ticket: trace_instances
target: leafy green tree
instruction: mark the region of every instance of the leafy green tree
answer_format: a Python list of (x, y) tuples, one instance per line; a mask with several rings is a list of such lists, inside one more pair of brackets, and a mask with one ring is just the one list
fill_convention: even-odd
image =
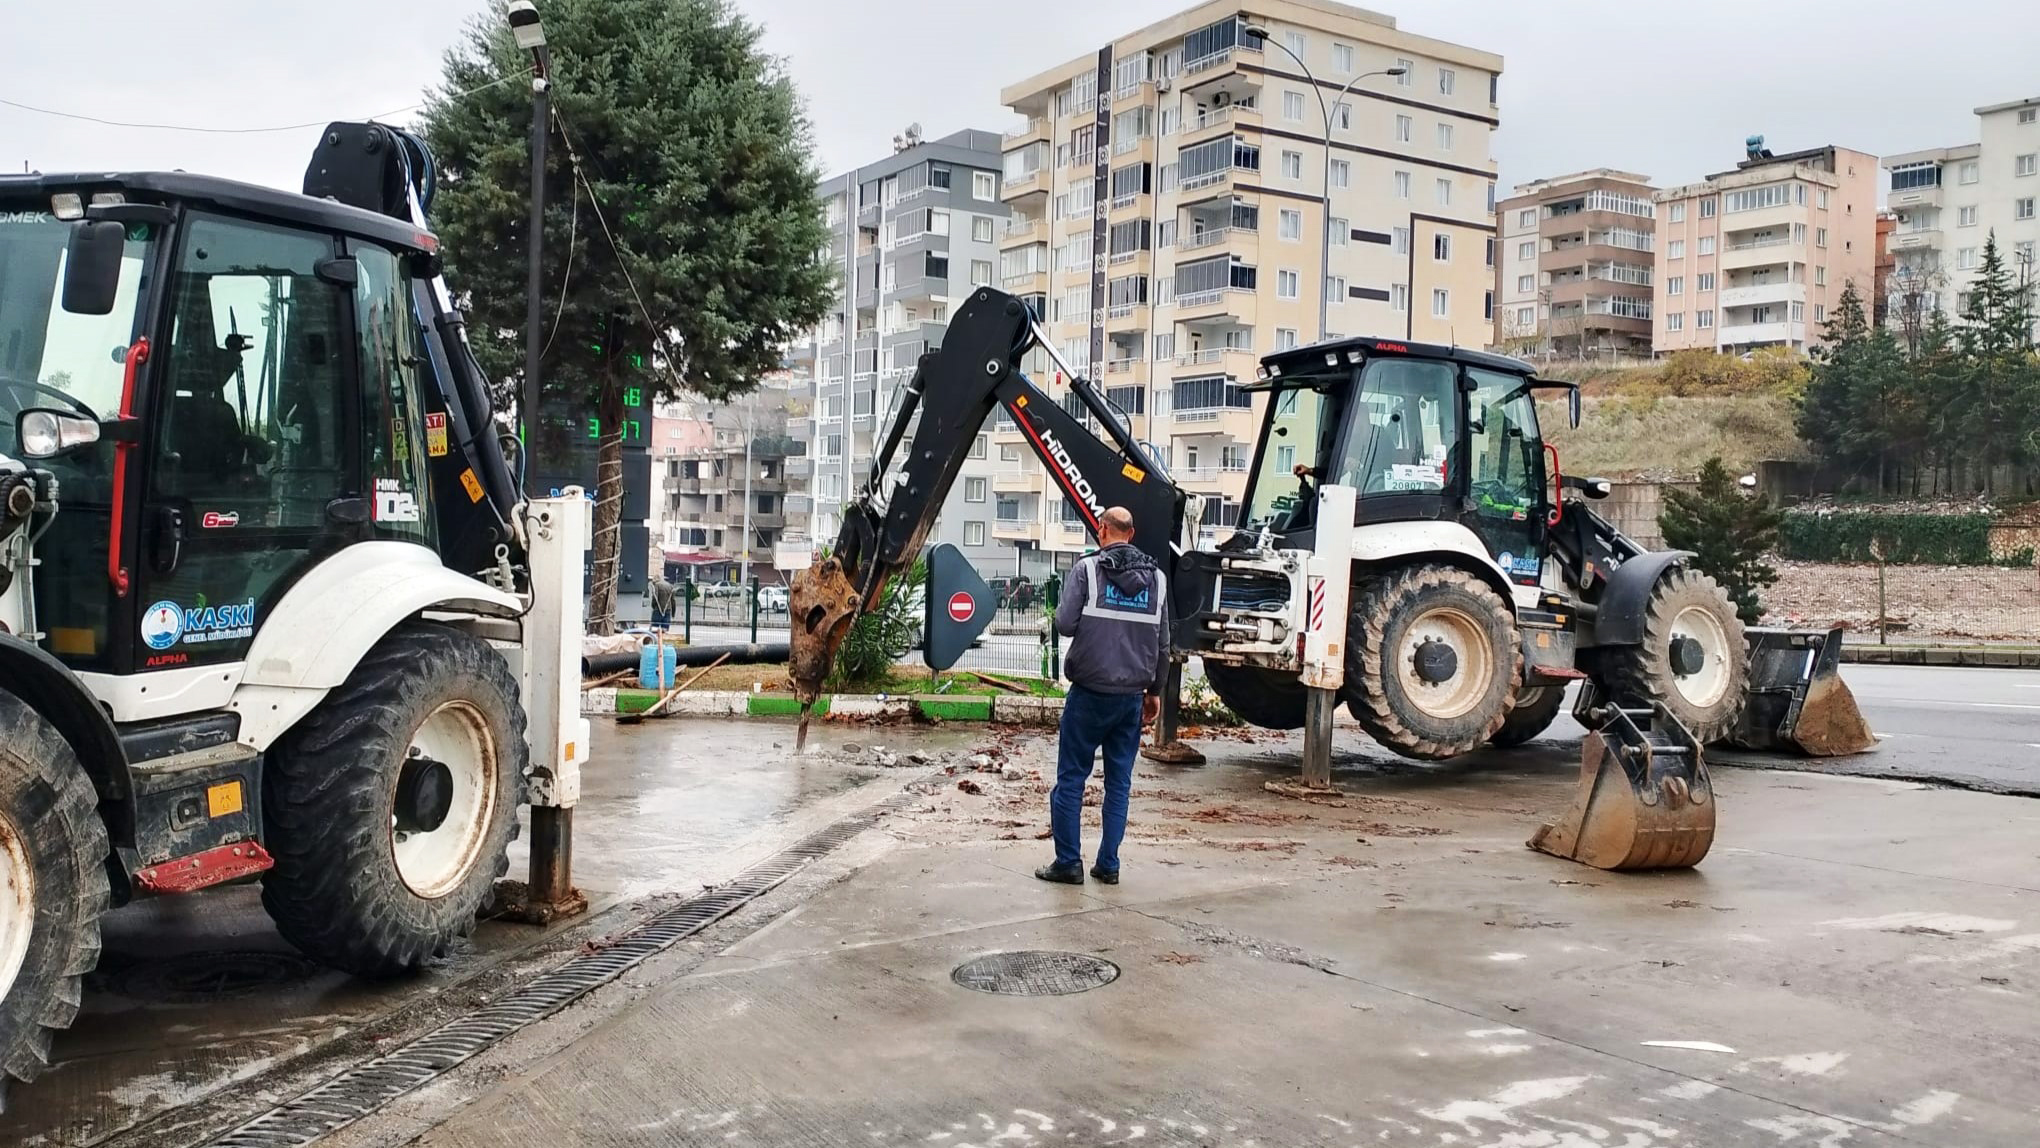
[(1669, 548), (1694, 552), (1693, 566), (1721, 583), (1744, 622), (1754, 624), (1763, 616), (1757, 591), (1777, 581), (1777, 572), (1763, 560), (1774, 549), (1783, 516), (1760, 496), (1746, 495), (1718, 456), (1707, 460), (1700, 471), (1697, 489), (1691, 492), (1668, 488), (1658, 524)]
[[(595, 416), (600, 431), (591, 630), (612, 630), (621, 508), (624, 392), (635, 386), (667, 399), (683, 388), (715, 400), (748, 391), (780, 363), (785, 344), (824, 317), (834, 287), (819, 253), (827, 241), (809, 155), (810, 130), (789, 77), (759, 48), (760, 31), (723, 0), (540, 0), (553, 65), (542, 310), (549, 320), (543, 368), (547, 396), (561, 398), (576, 417), (532, 431), (540, 452), (551, 459)], [(529, 177), (529, 56), (517, 49), (503, 20), (479, 19), (445, 58), (441, 90), (429, 100), (422, 127), (443, 168), (432, 220), (443, 242), (450, 280), (470, 309), (476, 355), (507, 397), (522, 374)]]
[(2036, 374), (2032, 345), (2033, 305), (2030, 291), (2015, 281), (1999, 252), (1993, 232), (1985, 241), (1983, 259), (1955, 338), (1964, 361), (1963, 431), (1980, 472), (1980, 485), (1987, 491), (1994, 490), (1999, 465), (2027, 461), (2040, 452), (2040, 414), (2034, 409), (2040, 397), (2040, 374)]
[(888, 581), (875, 608), (862, 612), (855, 620), (838, 653), (836, 679), (838, 685), (876, 686), (884, 683), (903, 656), (919, 642), (925, 622), (925, 607), (928, 567), (925, 557), (916, 559), (908, 570)]

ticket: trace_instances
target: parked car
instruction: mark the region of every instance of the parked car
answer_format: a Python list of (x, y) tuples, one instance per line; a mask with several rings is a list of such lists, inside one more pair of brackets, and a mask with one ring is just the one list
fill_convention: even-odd
[(758, 595), (759, 608), (764, 612), (785, 613), (789, 608), (789, 598), (787, 589), (779, 586), (766, 586), (760, 588)]
[(700, 593), (703, 598), (730, 598), (741, 597), (744, 591), (742, 586), (734, 582), (713, 582), (701, 584)]

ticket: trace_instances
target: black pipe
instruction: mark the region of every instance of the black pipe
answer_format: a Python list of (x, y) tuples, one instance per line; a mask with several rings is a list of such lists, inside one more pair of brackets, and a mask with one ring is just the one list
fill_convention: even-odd
[[(781, 643), (686, 646), (671, 646), (677, 666), (707, 666), (727, 653), (727, 664), (757, 664), (786, 663), (790, 657), (790, 643)], [(641, 651), (634, 650), (585, 656), (582, 660), (583, 676), (589, 678), (637, 667), (641, 660)]]

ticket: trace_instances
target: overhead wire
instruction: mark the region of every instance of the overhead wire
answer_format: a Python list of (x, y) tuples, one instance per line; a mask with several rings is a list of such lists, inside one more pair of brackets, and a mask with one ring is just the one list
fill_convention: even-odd
[[(263, 134), (322, 128), (331, 122), (331, 118), (301, 123), (259, 127), (223, 127), (123, 121), (39, 106), (1, 97), (0, 104), (27, 112), (111, 127), (127, 129), (229, 135)], [(457, 100), (528, 76), (528, 72), (516, 72), (448, 95), (444, 99)], [(367, 116), (367, 120), (374, 121), (426, 107), (428, 100), (419, 102)]]

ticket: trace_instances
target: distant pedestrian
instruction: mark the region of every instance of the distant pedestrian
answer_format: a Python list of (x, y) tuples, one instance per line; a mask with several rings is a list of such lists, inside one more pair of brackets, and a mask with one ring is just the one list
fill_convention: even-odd
[(1073, 639), (1063, 665), (1072, 684), (1061, 716), (1057, 779), (1051, 795), (1051, 818), (1055, 850), (1055, 862), (1035, 870), (1039, 880), (1075, 884), (1084, 883), (1081, 843), (1082, 797), (1098, 749), (1103, 748), (1104, 766), (1101, 840), (1090, 875), (1108, 885), (1119, 882), (1118, 849), (1125, 831), (1134, 761), (1143, 724), (1158, 716), (1170, 649), (1166, 576), (1147, 554), (1131, 545), (1135, 525), (1128, 509), (1113, 506), (1102, 515), (1099, 530), (1100, 550), (1077, 560), (1065, 582), (1054, 620), (1059, 634)]

